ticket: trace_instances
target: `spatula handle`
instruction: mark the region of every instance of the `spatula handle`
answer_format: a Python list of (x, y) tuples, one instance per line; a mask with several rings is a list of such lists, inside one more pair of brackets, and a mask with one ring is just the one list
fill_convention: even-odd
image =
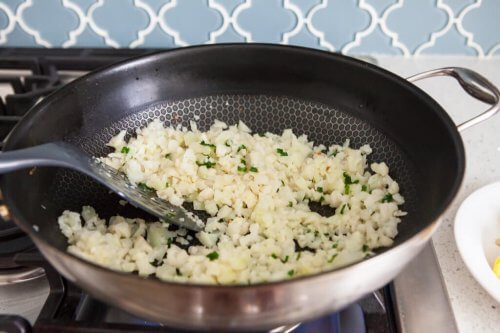
[(54, 142), (17, 150), (7, 151), (0, 153), (0, 174), (8, 173), (14, 171), (39, 166), (60, 166), (74, 168), (74, 164), (79, 160), (78, 154), (71, 149), (68, 149), (64, 143)]

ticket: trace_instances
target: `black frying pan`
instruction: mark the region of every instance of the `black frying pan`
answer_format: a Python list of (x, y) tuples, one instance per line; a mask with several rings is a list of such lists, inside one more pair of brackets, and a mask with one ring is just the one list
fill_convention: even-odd
[[(337, 270), (287, 281), (246, 286), (208, 286), (161, 282), (153, 278), (144, 279), (131, 274), (114, 272), (84, 261), (66, 253), (66, 240), (55, 221), (64, 209), (80, 210), (82, 205), (92, 205), (103, 215), (120, 214), (134, 217), (143, 213), (118, 205), (118, 198), (80, 174), (57, 168), (38, 168), (35, 172), (19, 171), (2, 177), (0, 185), (15, 221), (32, 239), (49, 261), (64, 275), (98, 298), (145, 317), (173, 325), (200, 328), (266, 328), (302, 320), (338, 309), (387, 283), (419, 252), (438, 225), (438, 219), (456, 195), (464, 174), (464, 147), (456, 126), (445, 112), (433, 99), (409, 82), (375, 66), (344, 56), (302, 48), (268, 45), (227, 45), (185, 48), (132, 59), (87, 75), (67, 85), (35, 106), (16, 127), (5, 143), (5, 151), (60, 140), (72, 142), (94, 156), (108, 153), (105, 143), (121, 129), (132, 131), (158, 117), (166, 123), (187, 125), (197, 114), (199, 127), (206, 131), (216, 118), (232, 124), (242, 120), (257, 132), (278, 132), (291, 127), (295, 133), (305, 134), (317, 144), (331, 145), (349, 139), (355, 148), (368, 143), (375, 149), (370, 159), (386, 162), (391, 168), (391, 175), (398, 181), (406, 203), (403, 208), (408, 214), (400, 225), (394, 246), (365, 261)], [(465, 128), (490, 116), (498, 110), (499, 91), (485, 79), (466, 69), (449, 68), (422, 74), (414, 79), (438, 75), (453, 75), (472, 96), (494, 105), (488, 112), (460, 126)]]

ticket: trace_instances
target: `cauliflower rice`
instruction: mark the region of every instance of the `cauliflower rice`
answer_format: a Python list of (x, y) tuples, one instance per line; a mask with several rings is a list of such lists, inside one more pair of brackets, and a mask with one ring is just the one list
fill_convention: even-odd
[[(132, 182), (156, 190), (159, 197), (177, 205), (192, 201), (195, 210), (203, 210), (209, 214), (204, 230), (192, 235), (183, 229), (176, 229), (163, 221), (148, 223), (143, 220), (114, 216), (107, 222), (99, 217), (92, 207), (83, 207), (81, 213), (66, 211), (59, 218), (59, 225), (69, 244), (68, 252), (100, 265), (119, 271), (136, 272), (142, 276), (154, 275), (163, 280), (215, 284), (242, 284), (281, 280), (337, 268), (363, 259), (373, 254), (372, 249), (390, 246), (397, 233), (397, 226), (405, 212), (397, 208), (404, 203), (397, 182), (390, 177), (386, 163), (372, 163), (368, 169), (367, 157), (373, 150), (367, 145), (353, 150), (348, 141), (342, 145), (316, 146), (303, 135), (298, 137), (288, 128), (280, 135), (270, 133), (255, 134), (243, 123), (231, 126), (217, 120), (208, 132), (200, 132), (193, 121), (190, 129), (183, 127), (164, 127), (161, 121), (155, 120), (144, 128), (136, 130), (136, 137), (125, 140), (126, 132), (122, 131), (107, 143), (116, 151), (101, 159), (102, 162), (125, 173)], [(335, 208), (335, 214), (326, 217), (310, 210), (309, 202), (316, 202)]]

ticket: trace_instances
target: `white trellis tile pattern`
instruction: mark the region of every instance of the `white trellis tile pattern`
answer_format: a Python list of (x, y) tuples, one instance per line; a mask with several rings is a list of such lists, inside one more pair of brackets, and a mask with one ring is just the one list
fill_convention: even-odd
[(0, 0), (0, 47), (60, 47), (167, 48), (208, 43), (241, 42), (266, 42), (299, 45), (351, 54), (398, 54), (406, 56), (416, 56), (429, 54), (462, 55), (489, 57), (500, 54), (500, 0), (494, 0)]

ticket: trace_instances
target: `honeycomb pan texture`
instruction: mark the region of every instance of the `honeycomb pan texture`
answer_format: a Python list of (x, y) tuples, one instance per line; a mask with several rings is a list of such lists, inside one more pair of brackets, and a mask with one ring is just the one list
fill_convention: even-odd
[[(368, 162), (386, 162), (390, 169), (391, 176), (398, 181), (406, 202), (403, 208), (411, 214), (414, 209), (416, 190), (414, 182), (414, 170), (399, 147), (385, 135), (366, 122), (347, 113), (334, 109), (330, 106), (314, 102), (279, 96), (255, 95), (216, 95), (182, 100), (160, 102), (143, 108), (120, 120), (91, 135), (83, 137), (67, 138), (83, 148), (86, 152), (95, 156), (102, 156), (110, 152), (107, 142), (121, 130), (126, 130), (129, 135), (133, 135), (136, 128), (142, 127), (158, 118), (167, 125), (178, 125), (189, 126), (189, 122), (195, 118), (200, 130), (207, 130), (217, 119), (232, 125), (242, 120), (256, 133), (267, 132), (280, 133), (285, 129), (290, 128), (298, 135), (306, 134), (316, 144), (330, 145), (343, 143), (349, 138), (352, 147), (356, 148), (369, 143), (373, 150)], [(106, 217), (123, 210), (117, 205), (118, 197), (111, 194), (104, 188), (85, 176), (69, 170), (60, 170), (56, 176), (54, 185), (50, 190), (50, 196), (56, 199), (57, 205), (56, 210), (72, 209), (79, 210), (82, 205), (92, 205)]]

